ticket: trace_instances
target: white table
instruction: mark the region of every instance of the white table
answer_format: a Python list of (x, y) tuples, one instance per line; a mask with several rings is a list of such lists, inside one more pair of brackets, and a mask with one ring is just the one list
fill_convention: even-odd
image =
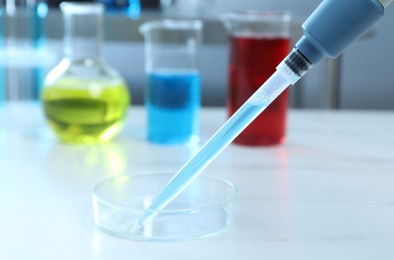
[[(289, 115), (288, 137), (285, 145), (266, 148), (253, 148), (231, 145), (202, 173), (227, 178), (238, 186), (234, 226), (211, 238), (177, 243), (154, 243), (125, 240), (106, 235), (96, 228), (92, 220), (91, 192), (96, 183), (109, 177), (145, 171), (169, 170), (177, 171), (195, 151), (196, 147), (180, 146), (163, 146), (147, 143), (145, 139), (145, 113), (142, 107), (131, 107), (125, 129), (114, 141), (103, 145), (91, 146), (75, 146), (59, 143), (47, 127), (39, 105), (32, 103), (11, 103), (0, 107), (0, 259), (9, 260), (78, 259), (248, 259), (336, 260), (341, 259), (394, 259), (394, 112), (309, 111), (305, 110), (291, 111)], [(204, 143), (225, 120), (225, 111), (221, 109), (203, 109), (201, 138)]]

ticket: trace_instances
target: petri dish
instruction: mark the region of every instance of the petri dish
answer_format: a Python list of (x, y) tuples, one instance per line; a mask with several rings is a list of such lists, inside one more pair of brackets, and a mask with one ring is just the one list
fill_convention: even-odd
[(128, 232), (142, 215), (173, 175), (169, 173), (142, 173), (140, 174), (126, 175), (105, 180), (95, 186), (93, 193), (93, 215), (95, 224), (103, 231), (108, 234), (121, 238), (137, 240), (162, 242), (181, 241), (205, 238), (216, 234), (233, 224), (233, 208), (237, 190), (234, 184), (227, 180), (213, 177), (199, 176), (174, 200), (161, 211), (152, 221), (148, 223), (137, 232), (132, 234)]

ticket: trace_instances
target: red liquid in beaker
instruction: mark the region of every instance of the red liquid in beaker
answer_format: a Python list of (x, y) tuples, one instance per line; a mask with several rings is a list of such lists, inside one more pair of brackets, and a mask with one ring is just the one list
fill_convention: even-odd
[[(262, 38), (231, 36), (230, 41), (229, 87), (227, 102), (229, 117), (276, 71), (276, 67), (286, 56), (290, 50), (290, 39), (286, 38)], [(234, 141), (236, 144), (250, 145), (271, 145), (283, 143), (285, 139), (286, 127), (286, 117), (288, 106), (288, 90), (286, 89), (281, 95), (262, 112)]]

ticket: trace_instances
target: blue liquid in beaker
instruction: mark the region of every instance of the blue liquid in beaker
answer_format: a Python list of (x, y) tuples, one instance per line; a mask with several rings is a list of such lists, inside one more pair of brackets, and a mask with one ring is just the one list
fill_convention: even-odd
[(200, 96), (200, 76), (198, 72), (194, 70), (188, 71), (158, 71), (148, 74), (148, 84), (146, 96), (146, 102), (148, 113), (148, 140), (156, 143), (171, 144), (183, 143), (198, 140), (199, 124)]
[(131, 18), (138, 18), (141, 12), (141, 7), (140, 0), (95, 0), (96, 2), (100, 2), (104, 4), (105, 6), (106, 12), (115, 14), (118, 13), (124, 13), (130, 17)]

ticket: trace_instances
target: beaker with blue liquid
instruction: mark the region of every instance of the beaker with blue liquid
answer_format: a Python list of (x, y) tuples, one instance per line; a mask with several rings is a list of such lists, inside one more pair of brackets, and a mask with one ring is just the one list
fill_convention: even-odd
[(138, 18), (141, 12), (141, 7), (140, 0), (95, 0), (95, 2), (103, 3), (105, 7), (106, 11), (106, 12), (114, 14), (120, 13), (124, 13), (125, 14), (131, 18)]
[(144, 35), (145, 41), (145, 68), (147, 85), (145, 95), (145, 103), (147, 110), (147, 117), (148, 141), (163, 144), (176, 144), (197, 142), (199, 135), (199, 121), (200, 101), (201, 97), (200, 92), (200, 74), (197, 64), (197, 54), (201, 40), (202, 22), (197, 20), (164, 20), (162, 21), (152, 21), (144, 23), (140, 28), (140, 32)]

